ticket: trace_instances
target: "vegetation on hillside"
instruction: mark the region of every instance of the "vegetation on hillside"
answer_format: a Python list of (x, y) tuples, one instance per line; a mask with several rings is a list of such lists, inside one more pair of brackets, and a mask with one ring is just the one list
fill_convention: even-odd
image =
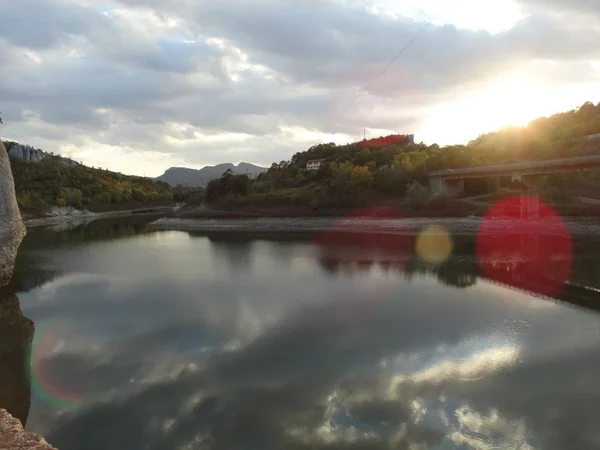
[[(290, 160), (272, 164), (268, 171), (251, 180), (243, 175), (224, 174), (222, 178), (209, 183), (206, 192), (206, 202), (222, 206), (241, 206), (245, 205), (330, 207), (355, 206), (368, 203), (401, 199), (416, 209), (432, 199), (427, 187), (427, 172), (437, 170), (580, 156), (600, 153), (600, 139), (587, 139), (586, 136), (600, 132), (600, 103), (596, 105), (589, 102), (574, 110), (535, 120), (525, 127), (508, 127), (495, 132), (482, 135), (467, 144), (442, 147), (435, 144), (412, 143), (408, 136), (395, 135), (344, 145), (329, 143), (316, 145), (303, 152), (296, 153)], [(588, 187), (600, 184), (600, 176), (594, 172), (585, 175), (575, 174), (556, 175), (541, 181), (542, 187), (551, 190), (553, 186)], [(499, 187), (496, 180), (476, 181), (468, 187), (477, 193), (492, 192)], [(322, 167), (316, 171), (306, 171), (307, 161), (323, 159)]]
[(173, 188), (166, 183), (143, 177), (125, 175), (106, 170), (87, 167), (82, 165), (70, 166), (62, 164), (57, 156), (52, 156), (41, 161), (33, 163), (10, 157), (10, 161), (15, 183), (18, 204), (23, 212), (34, 214), (44, 213), (52, 206), (72, 206), (77, 208), (86, 207), (94, 211), (102, 211), (127, 208), (169, 204), (173, 202), (186, 202), (200, 203), (203, 199), (203, 190), (183, 187)]
[[(59, 157), (52, 156), (34, 164), (10, 157), (15, 181), (18, 201), (22, 211), (37, 214), (43, 213), (52, 206), (85, 207), (97, 211), (182, 202), (193, 204), (207, 203), (226, 208), (249, 206), (289, 208), (332, 209), (351, 207), (378, 202), (403, 202), (409, 208), (416, 210), (428, 205), (441, 213), (445, 212), (443, 199), (433, 198), (427, 187), (427, 173), (436, 170), (580, 156), (600, 153), (600, 139), (589, 139), (585, 137), (600, 132), (600, 104), (587, 103), (574, 110), (535, 120), (525, 127), (508, 127), (492, 133), (483, 134), (466, 145), (440, 146), (414, 142), (410, 135), (391, 135), (344, 145), (323, 142), (272, 166), (254, 180), (228, 171), (220, 178), (209, 182), (206, 190), (179, 186), (174, 188), (163, 182), (82, 166), (68, 166), (61, 163)], [(600, 185), (600, 176), (597, 172), (563, 174), (540, 178), (539, 184), (542, 191), (558, 197), (575, 193), (581, 195), (598, 192)], [(467, 193), (490, 194), (499, 188), (498, 180), (471, 180), (466, 185)], [(309, 160), (323, 160), (320, 170), (308, 171), (306, 166)]]

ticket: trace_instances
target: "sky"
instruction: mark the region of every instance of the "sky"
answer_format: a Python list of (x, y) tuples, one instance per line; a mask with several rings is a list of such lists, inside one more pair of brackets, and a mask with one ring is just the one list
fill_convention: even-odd
[[(532, 119), (600, 100), (600, 9), (596, 0), (400, 0), (19, 0), (0, 0), (0, 112), (5, 124), (0, 127), (0, 136), (67, 156), (89, 165), (137, 175), (157, 176), (173, 165), (196, 168), (226, 162), (249, 162), (269, 166), (321, 142), (345, 143), (390, 133), (415, 134), (415, 141), (441, 145), (466, 143), (480, 134), (513, 124), (522, 126)], [(385, 70), (386, 66), (413, 40), (411, 45)]]

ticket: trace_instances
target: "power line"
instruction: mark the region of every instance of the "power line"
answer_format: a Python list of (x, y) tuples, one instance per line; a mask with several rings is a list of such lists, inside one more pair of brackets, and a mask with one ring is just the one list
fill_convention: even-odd
[(364, 89), (351, 103), (344, 111), (335, 118), (327, 128), (325, 128), (325, 132), (328, 132), (332, 126), (336, 124), (339, 119), (349, 110), (353, 107), (356, 102), (364, 95), (395, 62), (417, 39), (425, 30), (430, 24), (428, 21), (413, 37), (394, 57), (383, 69)]
[[(458, 39), (458, 35), (457, 35), (452, 38), (447, 40), (444, 46), (438, 51), (432, 54), (429, 58), (425, 59), (422, 63), (427, 63), (434, 60), (435, 59), (440, 57), (450, 46), (450, 45), (455, 43)], [(402, 87), (403, 86), (400, 86), (392, 92), (390, 96), (390, 97), (394, 97)]]

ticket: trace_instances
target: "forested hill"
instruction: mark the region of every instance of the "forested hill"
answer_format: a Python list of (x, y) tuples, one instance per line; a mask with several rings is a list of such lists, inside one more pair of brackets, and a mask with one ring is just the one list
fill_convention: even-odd
[[(382, 200), (409, 198), (420, 202), (431, 194), (427, 190), (427, 172), (435, 170), (600, 154), (600, 136), (593, 136), (600, 133), (600, 105), (589, 102), (574, 110), (535, 120), (525, 127), (509, 127), (483, 135), (465, 145), (441, 146), (413, 142), (412, 136), (395, 135), (344, 145), (337, 145), (333, 143), (315, 145), (306, 151), (295, 154), (290, 160), (274, 163), (267, 172), (258, 176), (256, 180), (230, 173), (218, 180), (211, 181), (207, 187), (206, 200), (210, 203), (226, 205), (252, 205), (279, 206), (299, 205), (317, 207), (349, 206)], [(599, 186), (600, 178), (596, 172), (580, 176), (582, 184), (592, 182)], [(320, 170), (308, 171), (306, 165), (309, 160), (322, 160)], [(574, 181), (565, 174), (562, 181), (575, 185)]]
[[(316, 145), (292, 156), (290, 160), (278, 162), (252, 180), (248, 176), (235, 174), (232, 170), (207, 185), (206, 202), (226, 206), (261, 205), (265, 206), (344, 207), (384, 200), (403, 200), (419, 203), (431, 197), (427, 189), (427, 172), (434, 170), (600, 154), (600, 128), (600, 104), (588, 103), (574, 110), (535, 120), (525, 127), (510, 127), (482, 135), (468, 144), (443, 147), (414, 142), (413, 135), (392, 135), (345, 145), (329, 143)], [(127, 175), (84, 166), (65, 164), (66, 159), (46, 153), (44, 157), (36, 162), (28, 162), (11, 156), (10, 160), (15, 180), (18, 201), (22, 211), (39, 214), (54, 206), (86, 207), (98, 211), (185, 201), (196, 204), (204, 199), (203, 189), (172, 187), (166, 183), (148, 178)], [(550, 184), (555, 189), (585, 189), (589, 192), (600, 192), (600, 172), (585, 174), (567, 174), (555, 177)], [(314, 171), (306, 170), (309, 160), (322, 160), (321, 169)]]
[(105, 170), (92, 168), (81, 165), (66, 165), (60, 156), (47, 154), (44, 158), (35, 162), (31, 162), (9, 155), (16, 189), (17, 199), (22, 212), (36, 214), (44, 213), (53, 206), (64, 206), (85, 207), (98, 211), (117, 209), (136, 206), (168, 204), (173, 201), (174, 191), (168, 184), (143, 177), (130, 176)]
[(464, 146), (455, 146), (443, 148), (427, 165), (428, 169), (439, 169), (477, 166), (581, 156), (600, 154), (600, 136), (593, 136), (600, 133), (600, 103), (595, 104), (587, 102), (577, 109), (534, 120), (525, 127), (508, 127), (495, 132), (484, 134)]

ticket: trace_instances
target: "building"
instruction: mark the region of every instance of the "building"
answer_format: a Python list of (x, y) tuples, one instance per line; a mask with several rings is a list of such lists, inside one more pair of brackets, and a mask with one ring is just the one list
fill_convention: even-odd
[(309, 170), (318, 170), (321, 166), (322, 162), (326, 159), (318, 159), (316, 160), (310, 160), (307, 162), (306, 169)]

